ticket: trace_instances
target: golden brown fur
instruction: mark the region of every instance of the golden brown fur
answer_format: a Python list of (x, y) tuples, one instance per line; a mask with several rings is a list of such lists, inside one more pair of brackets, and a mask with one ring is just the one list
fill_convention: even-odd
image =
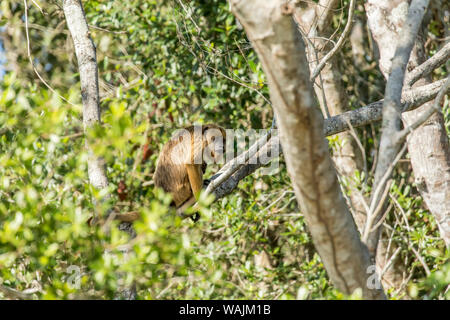
[[(186, 127), (182, 134), (177, 134), (169, 141), (164, 146), (160, 153), (156, 168), (154, 175), (154, 180), (155, 186), (159, 187), (172, 195), (174, 206), (179, 208), (194, 197), (196, 199), (203, 186), (203, 175), (206, 164), (202, 156), (205, 149), (211, 150), (212, 155), (216, 151), (215, 146), (214, 138), (208, 139), (208, 130), (214, 129), (219, 130), (222, 137), (222, 152), (224, 152), (225, 140), (226, 135), (224, 129), (213, 124)], [(196, 128), (202, 133), (194, 138), (194, 132)]]

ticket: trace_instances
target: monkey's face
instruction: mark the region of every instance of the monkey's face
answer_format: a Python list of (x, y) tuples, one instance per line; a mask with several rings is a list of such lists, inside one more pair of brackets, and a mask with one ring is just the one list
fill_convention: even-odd
[(203, 155), (203, 161), (208, 164), (213, 163), (224, 163), (225, 155), (226, 136), (224, 128), (216, 127), (218, 128), (208, 128), (204, 133), (204, 141), (205, 145)]

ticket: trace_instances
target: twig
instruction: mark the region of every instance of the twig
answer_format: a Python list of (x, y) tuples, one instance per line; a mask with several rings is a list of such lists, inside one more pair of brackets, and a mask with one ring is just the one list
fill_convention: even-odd
[[(407, 238), (403, 234), (399, 232), (400, 237), (405, 241), (407, 245), (411, 250), (422, 265), (424, 269), (427, 276), (428, 276), (431, 274), (430, 270), (425, 261), (420, 254), (410, 242), (409, 237), (409, 233)], [(402, 209), (396, 200), (393, 202), (401, 209), (400, 211), (402, 212)], [(407, 227), (407, 231), (410, 232), (411, 232), (411, 230), (406, 221)], [(398, 219), (396, 214), (396, 216), (395, 215), (397, 221)], [(395, 214), (395, 209), (394, 212)], [(406, 215), (405, 218), (406, 220)]]
[(345, 119), (347, 124), (349, 128), (350, 135), (352, 136), (357, 144), (359, 149), (360, 149), (363, 163), (363, 168), (365, 175), (364, 179), (364, 183), (363, 187), (365, 187), (367, 182), (368, 175), (368, 171), (366, 153), (364, 147), (361, 142), (354, 128), (348, 119)]
[(383, 268), (383, 269), (380, 273), (380, 279), (382, 278), (385, 273), (389, 268), (390, 267), (397, 256), (401, 249), (399, 246), (394, 253), (392, 255), (388, 261)]
[[(386, 210), (385, 210), (383, 215), (375, 226), (372, 227), (370, 231), (371, 232), (375, 231), (384, 221), (388, 214), (392, 208), (392, 204), (390, 204)], [(386, 186), (385, 190), (387, 194), (389, 192), (392, 181), (390, 180)], [(377, 211), (382, 209), (382, 207), (380, 204), (378, 208), (377, 206), (376, 214), (377, 212)], [(382, 198), (386, 197), (385, 193), (384, 193)]]
[[(379, 205), (382, 199), (378, 200), (379, 194), (383, 189), (383, 196), (386, 189), (389, 190), (387, 187), (389, 184), (384, 189), (386, 182), (389, 178), (395, 166), (402, 156), (406, 149), (407, 145), (405, 143), (402, 148), (394, 160), (389, 166), (386, 171), (384, 175), (379, 182), (372, 196), (372, 200), (370, 206), (370, 212), (367, 219), (364, 231), (363, 238), (364, 243), (367, 241), (372, 228), (372, 225), (376, 218), (376, 216), (382, 206)], [(376, 210), (375, 208), (376, 205)]]
[(197, 24), (192, 17), (192, 13), (189, 11), (188, 10), (184, 4), (181, 0), (178, 0), (178, 1), (182, 7), (186, 14), (186, 15), (191, 21), (194, 25), (197, 30), (198, 34), (199, 32), (200, 34), (201, 30)]
[[(305, 41), (306, 39), (309, 54), (308, 55), (308, 59), (311, 59), (307, 62), (310, 64), (310, 73), (317, 64), (316, 64), (319, 60), (318, 54), (314, 44), (309, 37), (303, 30), (299, 22), (296, 23), (299, 23), (298, 29), (302, 36)], [(319, 73), (319, 85), (314, 81), (314, 85), (319, 88), (321, 93), (322, 99), (322, 103), (319, 104), (323, 115), (325, 119), (331, 117), (327, 103), (326, 98), (323, 79), (321, 73)], [(310, 56), (313, 52), (315, 59), (314, 62)]]
[(35, 0), (31, 0), (34, 5), (39, 9), (42, 15), (46, 15), (46, 14), (43, 10)]
[(324, 67), (327, 62), (340, 48), (343, 44), (351, 28), (355, 3), (355, 0), (351, 0), (349, 8), (348, 19), (347, 23), (341, 35), (333, 49), (328, 52), (315, 69), (311, 76), (311, 81), (315, 81), (314, 80), (319, 74)]
[(116, 34), (125, 34), (128, 32), (126, 31), (113, 31), (100, 27), (94, 25), (88, 24), (89, 28), (95, 29), (106, 32)]
[(36, 68), (33, 62), (31, 54), (30, 40), (29, 38), (28, 17), (28, 7), (27, 2), (28, 1), (24, 0), (25, 14), (24, 13), (25, 26), (27, 45), (27, 53), (29, 61), (35, 73), (44, 85), (53, 93), (66, 102), (73, 106), (76, 106), (58, 93), (44, 80)]
[(210, 66), (206, 66), (205, 70), (209, 69), (213, 70), (216, 73), (225, 78), (250, 90), (254, 91), (259, 95), (270, 105), (272, 105), (270, 101), (264, 95), (264, 94), (255, 88), (252, 87), (240, 81), (234, 79), (226, 75), (215, 68), (214, 68)]

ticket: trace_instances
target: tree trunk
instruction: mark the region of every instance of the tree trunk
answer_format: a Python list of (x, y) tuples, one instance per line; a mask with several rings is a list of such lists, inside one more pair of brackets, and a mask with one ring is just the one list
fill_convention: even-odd
[[(91, 38), (81, 1), (79, 0), (63, 0), (63, 8), (69, 30), (72, 36), (73, 41), (79, 68), (81, 87), (81, 92), (83, 107), (83, 122), (85, 134), (90, 127), (96, 124), (101, 124), (101, 116), (99, 100), (98, 71), (96, 57), (96, 48)], [(97, 189), (102, 189), (108, 187), (108, 181), (103, 160), (99, 157), (95, 155), (86, 138), (86, 147), (88, 151), (88, 174), (91, 185)], [(129, 300), (136, 298), (136, 289), (134, 284), (130, 287), (126, 287), (119, 283), (118, 298)], [(124, 222), (119, 225), (119, 229), (128, 233), (132, 238), (136, 236), (131, 223)], [(117, 274), (120, 283), (123, 279), (122, 274)], [(129, 250), (124, 249), (125, 257)]]
[[(81, 86), (81, 92), (83, 107), (83, 123), (85, 132), (94, 125), (101, 123), (101, 116), (99, 102), (98, 73), (95, 46), (91, 38), (81, 1), (77, 0), (63, 0), (63, 8), (69, 30), (73, 39), (79, 70)], [(104, 164), (101, 158), (95, 156), (94, 152), (89, 146), (87, 139), (86, 146), (89, 154), (88, 163), (88, 174), (91, 185), (98, 189), (102, 189), (108, 186), (108, 182)]]
[[(327, 39), (333, 34), (332, 25), (333, 11), (339, 2), (335, 0), (321, 0), (319, 4), (309, 3), (300, 4), (295, 13), (295, 18), (306, 37), (310, 38), (309, 41), (310, 45), (306, 46), (310, 69), (312, 71), (326, 53), (332, 47)], [(362, 201), (360, 193), (354, 180), (355, 172), (363, 167), (361, 151), (357, 146), (356, 141), (349, 132), (343, 132), (338, 134), (340, 144), (333, 153), (333, 158), (337, 171), (343, 178), (347, 180), (353, 216), (360, 231), (364, 225), (366, 213)], [(339, 115), (348, 110), (348, 97), (341, 83), (342, 77), (334, 56), (325, 66), (315, 80), (314, 89), (322, 110), (328, 109), (331, 116)]]
[(313, 91), (310, 81), (304, 45), (292, 17), (293, 8), (282, 0), (268, 0), (263, 2), (256, 0), (231, 0), (232, 10), (244, 27), (261, 61), (268, 80), (270, 93), (280, 132), (280, 136), (288, 171), (291, 178), (296, 196), (309, 227), (316, 248), (332, 281), (338, 289), (347, 294), (353, 293), (356, 289), (360, 289), (365, 299), (385, 299), (384, 294), (379, 286), (368, 286), (370, 261), (367, 248), (360, 240), (358, 231), (342, 195), (323, 132), (323, 118), (314, 102)]

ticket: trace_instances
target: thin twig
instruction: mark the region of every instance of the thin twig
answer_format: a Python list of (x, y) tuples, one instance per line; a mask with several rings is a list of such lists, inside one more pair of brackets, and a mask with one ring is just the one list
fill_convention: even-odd
[[(420, 254), (410, 242), (409, 237), (409, 232), (411, 232), (411, 230), (409, 227), (409, 225), (407, 225), (408, 235), (408, 237), (406, 237), (401, 233), (399, 232), (400, 237), (406, 242), (407, 246), (411, 249), (418, 260), (422, 265), (424, 269), (427, 276), (428, 276), (432, 273), (431, 272), (428, 266), (425, 261)], [(393, 201), (395, 203), (399, 206), (398, 202)], [(397, 215), (395, 215), (395, 216), (396, 220), (398, 220)], [(394, 209), (394, 214), (395, 214), (395, 210)]]
[(88, 24), (89, 28), (90, 28), (106, 32), (116, 34), (125, 34), (128, 32), (126, 31), (113, 31), (100, 27), (94, 25)]
[(328, 52), (325, 56), (320, 62), (312, 74), (310, 78), (312, 82), (319, 74), (324, 67), (327, 62), (340, 48), (343, 44), (351, 28), (352, 22), (355, 3), (355, 0), (351, 0), (349, 8), (348, 19), (347, 23), (341, 35), (333, 49)]
[(399, 246), (394, 253), (392, 255), (388, 261), (383, 268), (383, 269), (380, 273), (380, 279), (382, 278), (385, 273), (389, 268), (390, 267), (397, 256), (401, 249)]
[(39, 73), (35, 66), (31, 55), (31, 51), (29, 35), (28, 26), (28, 7), (27, 2), (28, 1), (24, 0), (25, 12), (24, 18), (25, 22), (25, 26), (27, 45), (27, 53), (29, 61), (35, 73), (44, 85), (53, 93), (66, 102), (73, 106), (75, 106), (75, 105), (62, 96), (53, 89), (42, 77)]
[(376, 213), (378, 213), (379, 203), (384, 201), (379, 201), (378, 199), (380, 192), (384, 190), (383, 186), (385, 186), (387, 181), (389, 178), (395, 166), (402, 156), (406, 149), (407, 145), (405, 143), (402, 148), (394, 160), (389, 166), (377, 186), (373, 194), (372, 200), (370, 206), (370, 213), (368, 216), (365, 227), (363, 237), (363, 241), (366, 242), (370, 233), (372, 228), (372, 224), (373, 224), (376, 218)]
[(39, 9), (42, 15), (46, 15), (46, 14), (43, 10), (35, 0), (31, 0), (34, 5)]
[(348, 119), (345, 119), (349, 128), (350, 135), (353, 137), (359, 148), (361, 153), (363, 164), (363, 169), (365, 174), (363, 187), (365, 188), (367, 183), (368, 173), (367, 160), (365, 151), (364, 147), (361, 142), (354, 128)]

